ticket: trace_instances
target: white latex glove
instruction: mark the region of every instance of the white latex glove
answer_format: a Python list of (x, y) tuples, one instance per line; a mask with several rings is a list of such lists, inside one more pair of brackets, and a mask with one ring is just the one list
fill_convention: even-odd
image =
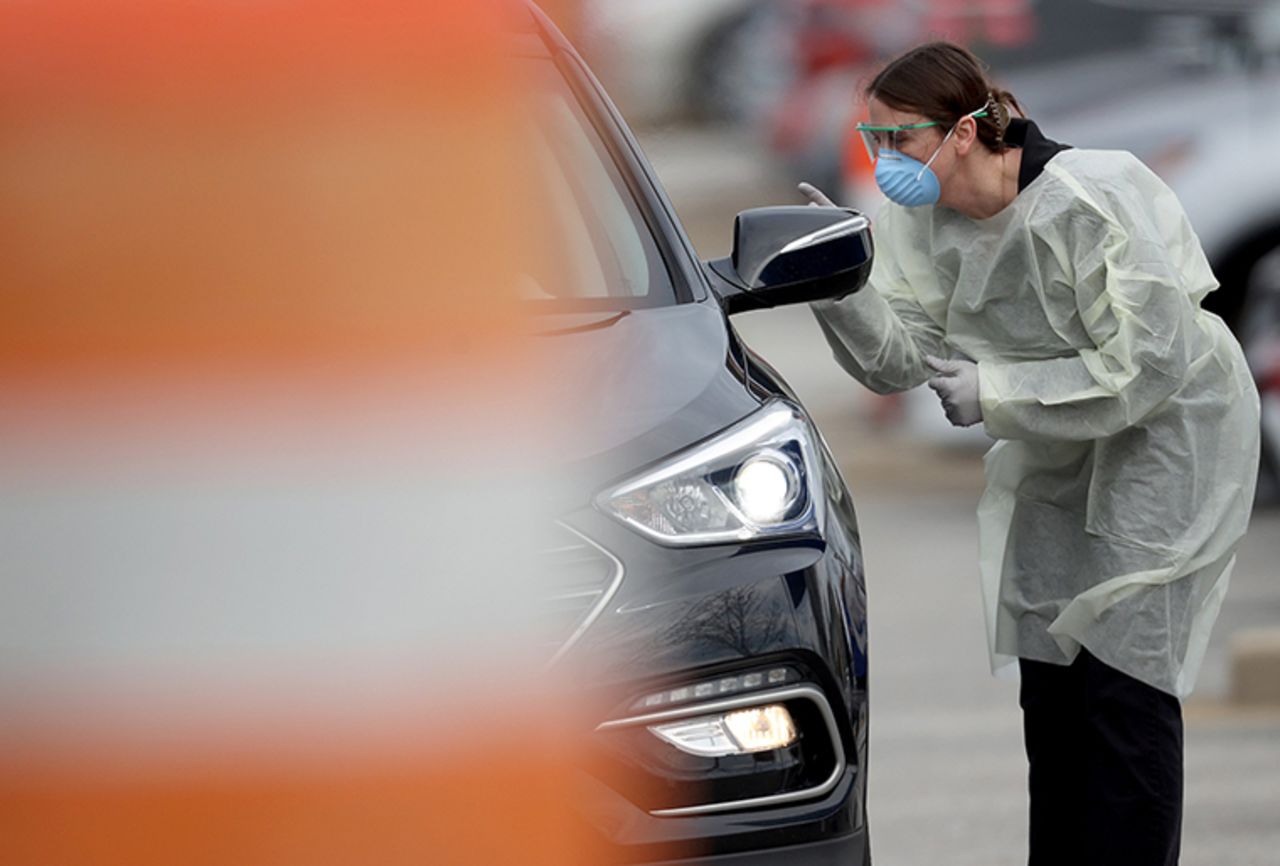
[(928, 386), (936, 392), (941, 400), (947, 418), (954, 426), (965, 427), (982, 422), (977, 364), (966, 360), (946, 360), (926, 355), (926, 363), (938, 374), (927, 381)]
[(839, 207), (832, 200), (816, 187), (806, 182), (800, 182), (798, 186), (799, 191), (809, 199), (809, 206), (834, 207)]

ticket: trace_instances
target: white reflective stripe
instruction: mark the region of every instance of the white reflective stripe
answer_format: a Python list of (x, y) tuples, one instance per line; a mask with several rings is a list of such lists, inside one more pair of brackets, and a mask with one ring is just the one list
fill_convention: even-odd
[(779, 251), (779, 255), (787, 253), (813, 245), (864, 230), (870, 226), (870, 222), (865, 216), (858, 214), (840, 222), (805, 235), (790, 242)]

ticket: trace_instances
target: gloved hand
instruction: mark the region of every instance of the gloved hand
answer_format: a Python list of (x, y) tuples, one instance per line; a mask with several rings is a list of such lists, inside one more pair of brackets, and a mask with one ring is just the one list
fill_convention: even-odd
[(926, 363), (938, 374), (927, 381), (928, 386), (936, 392), (940, 398), (947, 418), (954, 426), (965, 427), (979, 423), (983, 419), (979, 395), (979, 385), (977, 363), (965, 360), (946, 360), (926, 355)]
[(834, 207), (839, 207), (835, 203), (820, 190), (814, 186), (806, 182), (802, 182), (797, 185), (800, 192), (810, 199), (809, 206)]

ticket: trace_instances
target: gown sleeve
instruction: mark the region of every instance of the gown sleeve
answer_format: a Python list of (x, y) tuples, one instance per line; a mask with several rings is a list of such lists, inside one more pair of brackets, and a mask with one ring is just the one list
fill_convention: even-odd
[[(1109, 437), (1137, 423), (1177, 391), (1189, 374), (1197, 325), (1197, 300), (1206, 287), (1188, 284), (1212, 279), (1198, 242), (1173, 194), (1153, 174), (1133, 171), (1110, 195), (1097, 195), (1067, 176), (1076, 189), (1076, 207), (1047, 224), (1030, 227), (1040, 247), (1070, 267), (1079, 318), (1093, 345), (1066, 357), (1014, 362), (980, 361), (978, 365), (981, 403), (987, 434), (1003, 439), (1086, 441)], [(1157, 219), (1175, 227), (1174, 231), (1161, 231)]]
[(812, 302), (811, 307), (836, 360), (843, 369), (871, 390), (883, 394), (905, 391), (923, 383), (934, 373), (924, 362), (925, 354), (943, 356), (944, 329), (925, 310), (903, 274), (899, 255), (926, 255), (894, 235), (897, 221), (887, 206), (877, 219), (873, 234), (876, 251), (868, 284), (863, 289), (840, 300)]

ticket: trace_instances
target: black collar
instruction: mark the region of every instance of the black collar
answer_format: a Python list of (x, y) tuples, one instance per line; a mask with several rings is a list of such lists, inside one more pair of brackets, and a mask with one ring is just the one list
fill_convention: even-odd
[(1070, 145), (1059, 143), (1046, 138), (1034, 122), (1026, 118), (1011, 117), (1003, 139), (1011, 146), (1021, 148), (1023, 152), (1018, 181), (1019, 193), (1042, 173), (1046, 164), (1059, 152), (1070, 149)]

